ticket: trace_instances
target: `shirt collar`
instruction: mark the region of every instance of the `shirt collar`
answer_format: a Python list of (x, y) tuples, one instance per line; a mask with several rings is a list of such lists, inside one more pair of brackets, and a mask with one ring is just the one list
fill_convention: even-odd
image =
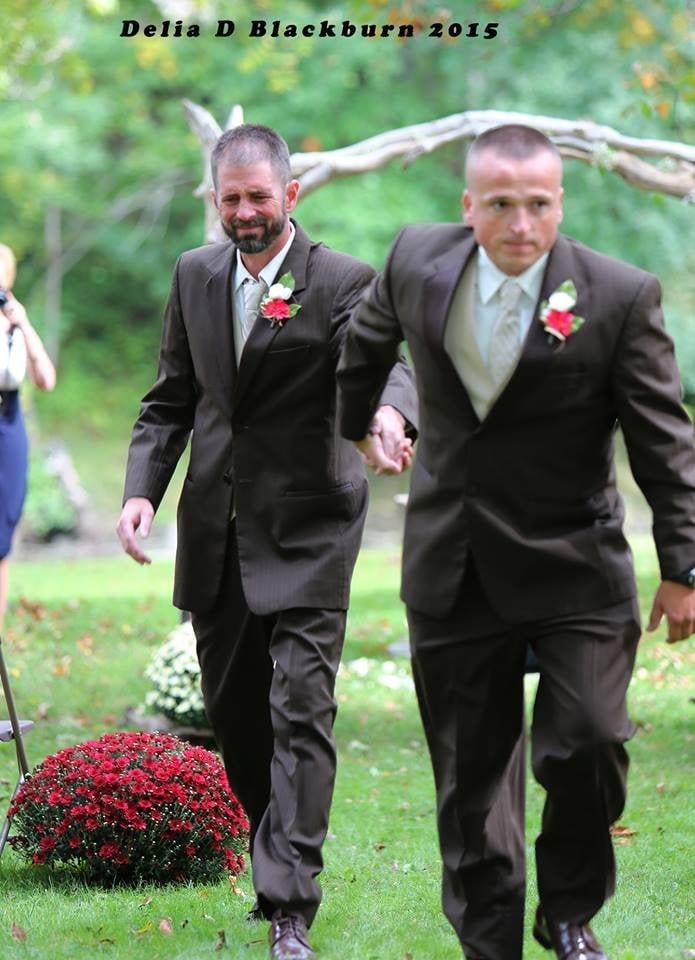
[[(501, 286), (509, 277), (494, 264), (482, 246), (478, 246), (478, 283), (480, 298), (483, 304), (487, 304), (498, 291)], [(549, 254), (548, 250), (520, 275), (513, 277), (531, 300), (535, 302), (540, 294), (542, 279)]]
[[(269, 290), (272, 285), (280, 268), (295, 237), (295, 229), (293, 223), (289, 220), (290, 234), (286, 242), (280, 250), (262, 269), (259, 273), (259, 280), (263, 280)], [(233, 281), (233, 293), (237, 292), (245, 280), (249, 278), (255, 282), (255, 279), (246, 268), (242, 260), (240, 251), (236, 250), (236, 266)]]

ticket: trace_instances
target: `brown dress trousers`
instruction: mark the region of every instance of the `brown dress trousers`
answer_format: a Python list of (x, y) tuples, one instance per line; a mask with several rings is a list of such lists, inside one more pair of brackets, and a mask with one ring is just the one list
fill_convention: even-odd
[(488, 604), (473, 566), (469, 567), (456, 608), (443, 620), (408, 610), (415, 683), (434, 770), (443, 876), (443, 910), (457, 933), (466, 956), (497, 960), (522, 960), (525, 887), (524, 796), (526, 749), (523, 690), (527, 643), (535, 650), (540, 675), (531, 728), (532, 765), (535, 777), (547, 792), (540, 835), (535, 842), (539, 896), (548, 917), (587, 923), (614, 890), (616, 872), (609, 826), (620, 816), (625, 802), (628, 759), (623, 743), (634, 733), (624, 704), (640, 633), (637, 601), (627, 600), (598, 611), (521, 624), (506, 623)]

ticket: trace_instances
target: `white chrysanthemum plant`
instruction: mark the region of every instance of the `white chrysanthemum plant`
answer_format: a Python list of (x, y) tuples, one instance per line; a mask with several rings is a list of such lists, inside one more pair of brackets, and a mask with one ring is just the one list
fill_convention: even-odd
[(196, 653), (196, 642), (191, 623), (187, 621), (172, 630), (167, 639), (157, 650), (145, 671), (146, 678), (152, 682), (154, 688), (146, 694), (145, 704), (148, 711), (163, 714), (176, 725), (202, 729), (208, 728), (209, 724), (205, 713), (200, 681), (200, 669)]

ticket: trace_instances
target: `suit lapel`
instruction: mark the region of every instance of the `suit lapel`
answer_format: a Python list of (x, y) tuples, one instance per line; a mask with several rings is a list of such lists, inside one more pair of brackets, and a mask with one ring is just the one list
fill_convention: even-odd
[[(262, 316), (259, 312), (245, 344), (239, 365), (233, 397), (234, 409), (238, 406), (254, 379), (255, 373), (266, 352), (281, 329), (279, 325), (271, 326), (270, 321)], [(278, 278), (290, 271), (295, 281), (293, 299), (302, 299), (298, 296), (306, 287), (307, 266), (311, 242), (302, 229), (293, 221), (295, 228), (295, 237), (285, 258), (277, 273)], [(301, 311), (292, 320), (293, 324), (301, 319)]]
[(443, 350), (447, 319), (453, 298), (464, 269), (476, 246), (473, 237), (469, 236), (433, 262), (431, 274), (426, 278), (424, 292), (425, 338), (432, 347)]
[(441, 359), (445, 374), (453, 379), (463, 393), (464, 405), (470, 420), (475, 423), (480, 423), (479, 419), (471, 402), (469, 394), (444, 346), (444, 341), (448, 316), (456, 290), (471, 256), (477, 248), (472, 233), (432, 263), (432, 271), (425, 281), (424, 288), (424, 337), (434, 352), (434, 356)]
[(232, 243), (222, 246), (220, 254), (209, 264), (210, 275), (205, 286), (206, 303), (214, 333), (211, 339), (218, 368), (219, 381), (226, 406), (231, 411), (231, 399), (236, 370), (236, 362), (232, 323), (231, 278), (236, 249)]
[(539, 319), (540, 306), (543, 301), (548, 299), (552, 293), (564, 281), (574, 277), (576, 283), (574, 264), (571, 246), (564, 237), (558, 235), (556, 242), (550, 252), (545, 271), (538, 300), (534, 308), (532, 323), (525, 341), (520, 360), (520, 365), (531, 358), (542, 354), (551, 361), (554, 349), (548, 345), (545, 332), (542, 324)]

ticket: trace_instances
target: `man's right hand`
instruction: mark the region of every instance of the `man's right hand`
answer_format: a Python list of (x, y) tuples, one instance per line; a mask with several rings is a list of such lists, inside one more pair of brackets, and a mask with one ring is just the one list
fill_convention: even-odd
[(126, 501), (116, 527), (117, 533), (124, 551), (140, 564), (151, 564), (151, 558), (144, 553), (136, 537), (137, 530), (144, 539), (149, 535), (154, 514), (154, 509), (151, 502), (147, 499), (142, 497), (132, 497)]

